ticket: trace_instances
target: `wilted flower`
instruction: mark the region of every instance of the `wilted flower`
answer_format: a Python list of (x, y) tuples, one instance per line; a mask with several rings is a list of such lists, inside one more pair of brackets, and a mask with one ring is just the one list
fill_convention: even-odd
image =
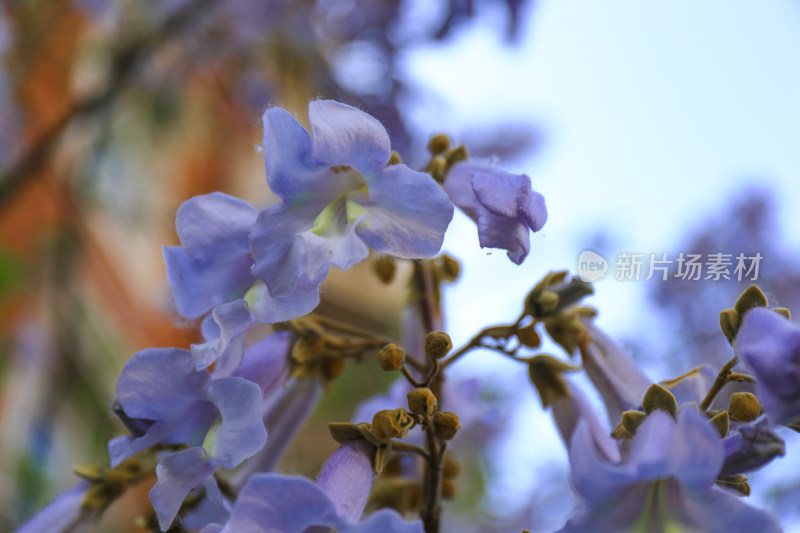
[(459, 162), (449, 170), (445, 183), (445, 189), (453, 202), (477, 223), (480, 246), (485, 247), (505, 249), (509, 258), (516, 264), (521, 264), (528, 255), (530, 247), (530, 231), (539, 231), (548, 219), (544, 198), (541, 194), (532, 190), (530, 179), (527, 175), (509, 173), (489, 165), (467, 162)]

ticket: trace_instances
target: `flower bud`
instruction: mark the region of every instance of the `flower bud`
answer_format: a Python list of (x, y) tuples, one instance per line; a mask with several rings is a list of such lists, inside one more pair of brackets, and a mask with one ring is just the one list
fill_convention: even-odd
[(460, 476), (462, 471), (462, 467), (460, 462), (456, 459), (455, 459), (451, 453), (447, 453), (444, 458), (442, 469), (442, 475), (446, 478), (456, 478)]
[(452, 282), (456, 280), (460, 273), (460, 266), (457, 260), (445, 254), (441, 256), (441, 262), (439, 265), (439, 269), (442, 279)]
[(455, 498), (458, 492), (457, 485), (453, 479), (449, 478), (442, 478), (441, 483), (441, 497), (446, 500), (451, 500)]
[(742, 422), (749, 422), (755, 420), (760, 414), (761, 409), (758, 400), (754, 394), (747, 392), (738, 392), (731, 395), (729, 406), (729, 412), (731, 417)]
[(445, 440), (451, 440), (461, 428), (458, 415), (452, 412), (446, 411), (439, 411), (433, 417), (434, 434), (438, 437)]
[(404, 350), (392, 343), (390, 343), (383, 347), (377, 354), (377, 358), (382, 370), (387, 372), (399, 370), (403, 367), (406, 355)]
[(444, 332), (431, 332), (425, 336), (425, 353), (429, 356), (435, 359), (439, 359), (445, 356), (452, 348), (452, 342), (449, 335)]
[(422, 387), (411, 390), (407, 395), (409, 410), (413, 413), (421, 415), (431, 416), (437, 410), (437, 399), (430, 389), (425, 387)]
[(372, 268), (379, 280), (385, 284), (391, 283), (394, 278), (396, 271), (396, 264), (393, 258), (387, 255), (379, 255), (372, 260)]
[(660, 409), (665, 411), (672, 415), (676, 414), (677, 408), (677, 402), (674, 396), (669, 390), (658, 384), (653, 384), (648, 389), (643, 399), (643, 408), (645, 413), (649, 414), (655, 410)]
[(376, 413), (373, 418), (371, 430), (374, 436), (379, 440), (384, 442), (395, 438), (402, 438), (406, 436), (409, 429), (414, 425), (414, 421), (403, 408), (399, 408), (394, 410), (383, 410)]

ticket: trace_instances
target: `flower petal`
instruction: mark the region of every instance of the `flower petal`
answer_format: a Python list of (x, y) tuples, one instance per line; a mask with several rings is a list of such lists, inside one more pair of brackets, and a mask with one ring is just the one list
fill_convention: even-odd
[(310, 102), (308, 111), (313, 139), (313, 151), (315, 159), (327, 165), (350, 165), (363, 174), (377, 171), (386, 166), (390, 156), (390, 142), (388, 134), (380, 122), (368, 114), (350, 106), (331, 100), (318, 100)]
[(591, 340), (588, 344), (579, 346), (584, 367), (588, 376), (600, 394), (607, 409), (610, 421), (620, 420), (622, 412), (640, 407), (645, 393), (651, 384), (649, 380), (633, 362), (623, 349), (619, 346), (590, 320), (584, 320), (583, 323)]
[(630, 470), (623, 465), (609, 463), (596, 446), (594, 436), (589, 422), (582, 419), (578, 423), (573, 433), (570, 445), (569, 456), (572, 469), (571, 476), (574, 488), (591, 506), (600, 505), (612, 499), (619, 490), (631, 483), (634, 478)]
[(18, 529), (15, 533), (69, 533), (79, 530), (81, 524), (87, 524), (94, 513), (83, 507), (82, 503), (89, 486), (88, 481), (84, 481), (62, 493)]
[(357, 443), (346, 443), (341, 445), (328, 459), (323, 466), (317, 479), (317, 485), (323, 490), (334, 505), (338, 515), (353, 523), (357, 522), (362, 514), (371, 490), (373, 473), (371, 462), (362, 446)]
[(258, 322), (269, 324), (293, 319), (309, 313), (315, 309), (320, 302), (319, 283), (310, 282), (306, 280), (299, 280), (295, 286), (292, 293), (282, 298), (274, 298), (269, 292), (266, 285), (262, 280), (258, 280), (246, 295), (250, 310)]
[(736, 350), (757, 379), (759, 386), (759, 397), (770, 416), (779, 423), (789, 422), (800, 415), (800, 330), (784, 317), (764, 308), (755, 308), (746, 313), (735, 341)]
[(256, 218), (256, 210), (244, 201), (222, 193), (217, 192), (195, 197), (185, 202), (177, 211), (176, 226), (182, 247), (167, 246), (163, 248), (169, 284), (172, 288), (177, 310), (183, 317), (196, 318), (207, 312), (215, 305), (229, 301), (243, 294), (252, 282), (249, 269), (252, 262), (249, 256), (249, 234)]
[(235, 377), (226, 377), (212, 381), (208, 389), (208, 397), (220, 412), (221, 420), (220, 427), (213, 429), (215, 436), (210, 453), (224, 468), (233, 468), (262, 449), (267, 442), (267, 433), (261, 416), (262, 394), (259, 386), (243, 378)]
[(197, 370), (205, 369), (213, 362), (219, 360), (213, 371), (213, 377), (229, 375), (239, 366), (244, 352), (244, 337), (246, 333), (256, 322), (244, 299), (240, 299), (227, 303), (218, 305), (212, 310), (212, 315), (219, 329), (219, 338), (200, 345), (192, 345), (192, 355), (195, 361)]
[(226, 533), (268, 533), (272, 532), (289, 533), (302, 533), (306, 528), (316, 525), (335, 527), (340, 525), (343, 521), (338, 519), (335, 508), (323, 491), (308, 479), (295, 476), (285, 476), (277, 474), (256, 474), (250, 478), (239, 493), (230, 519), (222, 531)]
[(453, 207), (445, 193), (437, 183), (426, 174), (414, 171), (403, 165), (392, 165), (380, 171), (376, 179), (368, 183), (369, 197), (354, 194), (353, 198), (365, 215), (356, 224), (358, 234), (368, 246), (382, 253), (410, 259), (431, 257), (439, 252), (445, 232), (453, 215)]
[(725, 452), (725, 460), (720, 475), (727, 476), (749, 472), (762, 467), (776, 457), (784, 455), (785, 451), (785, 445), (783, 440), (777, 433), (767, 415), (763, 415), (752, 422), (739, 424), (734, 433), (723, 440), (723, 444)]
[(724, 461), (724, 449), (716, 429), (709, 423), (708, 419), (692, 406), (686, 406), (678, 411), (676, 432), (671, 443), (670, 458), (672, 475), (678, 479), (683, 485), (698, 491), (706, 489), (712, 485), (719, 475)]
[(193, 360), (189, 351), (176, 348), (152, 348), (137, 352), (124, 367), (117, 382), (117, 392), (119, 400), (125, 412), (129, 417), (151, 420), (160, 420), (167, 419), (186, 408), (192, 403), (205, 398), (205, 391), (211, 377), (205, 372), (197, 372)]
[(215, 461), (211, 459), (203, 449), (198, 447), (193, 447), (182, 451), (170, 454), (163, 458), (156, 467), (157, 481), (150, 492), (150, 499), (157, 516), (162, 531), (166, 531), (172, 523), (183, 501), (192, 489), (203, 484), (207, 477), (211, 475), (218, 465)]
[(232, 375), (244, 378), (260, 386), (263, 394), (280, 386), (286, 374), (289, 350), (291, 343), (291, 335), (289, 331), (280, 331), (272, 334), (252, 345), (245, 352), (242, 362)]

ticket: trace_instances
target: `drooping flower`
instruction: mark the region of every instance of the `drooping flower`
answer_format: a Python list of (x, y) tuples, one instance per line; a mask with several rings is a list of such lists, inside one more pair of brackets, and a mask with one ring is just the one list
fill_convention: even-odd
[(390, 156), (389, 136), (377, 120), (363, 112), (338, 102), (321, 100), (309, 103), (310, 134), (285, 109), (274, 107), (264, 113), (264, 144), (267, 178), (270, 188), (282, 201), (260, 212), (250, 236), (254, 261), (253, 275), (263, 280), (271, 297), (284, 300), (297, 294), (316, 294), (317, 299), (309, 298), (295, 316), (309, 312), (318, 303), (318, 288), (331, 266), (347, 269), (367, 257), (369, 248), (382, 253), (404, 258), (427, 258), (437, 253), (454, 210), (445, 193), (431, 177), (400, 164), (387, 166)]
[(770, 417), (777, 423), (791, 422), (800, 417), (800, 329), (783, 316), (767, 309), (758, 307), (750, 310), (745, 314), (741, 326), (735, 339), (735, 347), (744, 364), (756, 379), (758, 384), (757, 395)]
[(598, 531), (618, 532), (631, 531), (671, 531), (721, 533), (758, 531), (764, 533), (781, 532), (777, 518), (766, 512), (747, 506), (734, 496), (713, 487), (723, 465), (724, 453), (722, 441), (707, 419), (694, 408), (687, 406), (677, 412), (677, 421), (664, 411), (657, 410), (648, 415), (637, 431), (628, 458), (620, 463), (610, 462), (597, 453), (589, 425), (582, 421), (575, 430), (570, 448), (573, 486), (584, 502), (577, 514), (570, 519), (560, 533), (586, 533)]
[(530, 178), (523, 174), (518, 175), (507, 172), (490, 165), (468, 162), (458, 162), (449, 170), (445, 183), (445, 189), (453, 202), (477, 223), (480, 247), (485, 247), (505, 249), (509, 258), (516, 264), (521, 264), (528, 255), (530, 248), (530, 231), (539, 231), (548, 219), (544, 198), (541, 194), (532, 190)]
[(316, 484), (306, 478), (276, 474), (254, 474), (239, 493), (229, 521), (224, 525), (212, 524), (203, 529), (201, 533), (235, 533), (245, 531), (252, 533), (302, 533), (308, 531), (327, 531), (331, 528), (339, 533), (423, 533), (421, 521), (406, 522), (393, 510), (378, 511), (363, 521), (360, 520), (372, 485), (372, 468), (370, 460), (365, 452), (357, 443), (342, 444), (323, 467)]

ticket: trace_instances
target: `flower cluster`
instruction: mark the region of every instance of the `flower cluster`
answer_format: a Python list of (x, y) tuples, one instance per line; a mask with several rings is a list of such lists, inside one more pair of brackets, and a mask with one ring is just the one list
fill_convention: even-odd
[[(275, 473), (276, 464), (320, 397), (320, 391), (343, 371), (346, 358), (358, 358), (387, 344), (380, 338), (309, 314), (320, 302), (320, 287), (331, 267), (345, 270), (374, 254), (397, 261), (429, 259), (439, 252), (455, 205), (476, 216), (481, 245), (505, 248), (514, 262), (520, 263), (529, 251), (528, 231), (541, 229), (546, 217), (542, 196), (531, 190), (529, 178), (478, 165), (480, 176), (464, 178), (466, 151), (460, 146), (446, 167), (422, 172), (402, 164), (380, 122), (362, 111), (334, 101), (318, 100), (309, 104), (310, 133), (286, 110), (273, 106), (263, 114), (266, 182), (279, 201), (259, 211), (243, 200), (218, 192), (191, 198), (180, 207), (175, 218), (180, 245), (163, 249), (175, 309), (182, 317), (201, 325), (203, 341), (186, 348), (151, 348), (136, 353), (120, 373), (114, 410), (130, 433), (109, 441), (110, 468), (78, 472), (86, 480), (63, 495), (25, 526), (22, 531), (71, 531), (111, 503), (127, 486), (155, 471), (157, 479), (149, 494), (154, 514), (152, 527), (165, 531), (175, 525), (205, 531), (304, 531), (311, 526), (347, 531), (417, 532), (438, 522), (439, 500), (455, 476), (449, 473), (434, 485), (416, 483), (424, 499), (416, 508), (423, 521), (406, 521), (395, 511), (384, 509), (362, 519), (374, 478), (396, 453), (425, 456), (429, 476), (439, 479), (447, 445), (461, 427), (457, 414), (438, 409), (438, 396), (441, 362), (452, 346), (446, 333), (431, 333), (426, 340), (427, 363), (416, 360), (399, 348), (384, 347), (378, 358), (386, 370), (402, 369), (412, 386), (408, 408), (379, 409), (371, 424), (332, 425), (332, 436), (342, 443), (323, 468), (316, 484), (306, 479)], [(428, 449), (400, 441), (414, 425), (423, 429)], [(454, 279), (454, 260), (428, 264)]]
[[(530, 254), (530, 232), (540, 230), (548, 217), (543, 197), (531, 189), (530, 178), (469, 160), (465, 147), (451, 148), (449, 138), (436, 135), (429, 145), (431, 159), (423, 172), (404, 166), (380, 123), (362, 111), (334, 101), (317, 100), (309, 104), (310, 133), (287, 111), (276, 106), (265, 111), (263, 143), (267, 184), (278, 200), (260, 211), (232, 195), (214, 193), (190, 199), (179, 208), (176, 222), (180, 245), (163, 248), (176, 312), (201, 327), (203, 339), (189, 348), (153, 348), (140, 351), (125, 365), (117, 382), (114, 410), (130, 433), (109, 441), (110, 466), (78, 468), (83, 480), (22, 527), (23, 533), (75, 531), (105, 509), (130, 485), (156, 474), (149, 496), (153, 512), (147, 521), (152, 530), (192, 529), (205, 533), (338, 531), (344, 533), (438, 533), (447, 501), (457, 497), (469, 448), (484, 448), (503, 421), (483, 400), (477, 380), (450, 380), (449, 368), (474, 349), (488, 350), (522, 364), (567, 447), (578, 507), (560, 528), (563, 533), (640, 531), (781, 531), (776, 517), (740, 500), (751, 492), (747, 476), (785, 453), (779, 425), (800, 428), (800, 329), (790, 322), (788, 309), (768, 309), (765, 295), (755, 286), (744, 292), (733, 308), (722, 311), (719, 324), (735, 356), (717, 372), (706, 366), (655, 384), (594, 321), (597, 311), (580, 303), (594, 288), (564, 271), (549, 273), (525, 295), (522, 314), (512, 323), (484, 328), (459, 349), (440, 328), (441, 282), (457, 279), (459, 264), (448, 256), (436, 258), (456, 205), (476, 222), (480, 245), (504, 249), (517, 265)], [(314, 481), (276, 472), (277, 463), (327, 387), (346, 370), (348, 360), (373, 357), (382, 371), (402, 374), (387, 393), (363, 402), (350, 422), (329, 423), (330, 437), (339, 444)], [(403, 261), (410, 276), (407, 314), (415, 318), (397, 343), (340, 319), (312, 313), (320, 301), (320, 287), (332, 267), (347, 269), (371, 257), (378, 280), (389, 282)], [(602, 401), (610, 427), (567, 373), (584, 371)], [(580, 366), (541, 352), (545, 334)]]

